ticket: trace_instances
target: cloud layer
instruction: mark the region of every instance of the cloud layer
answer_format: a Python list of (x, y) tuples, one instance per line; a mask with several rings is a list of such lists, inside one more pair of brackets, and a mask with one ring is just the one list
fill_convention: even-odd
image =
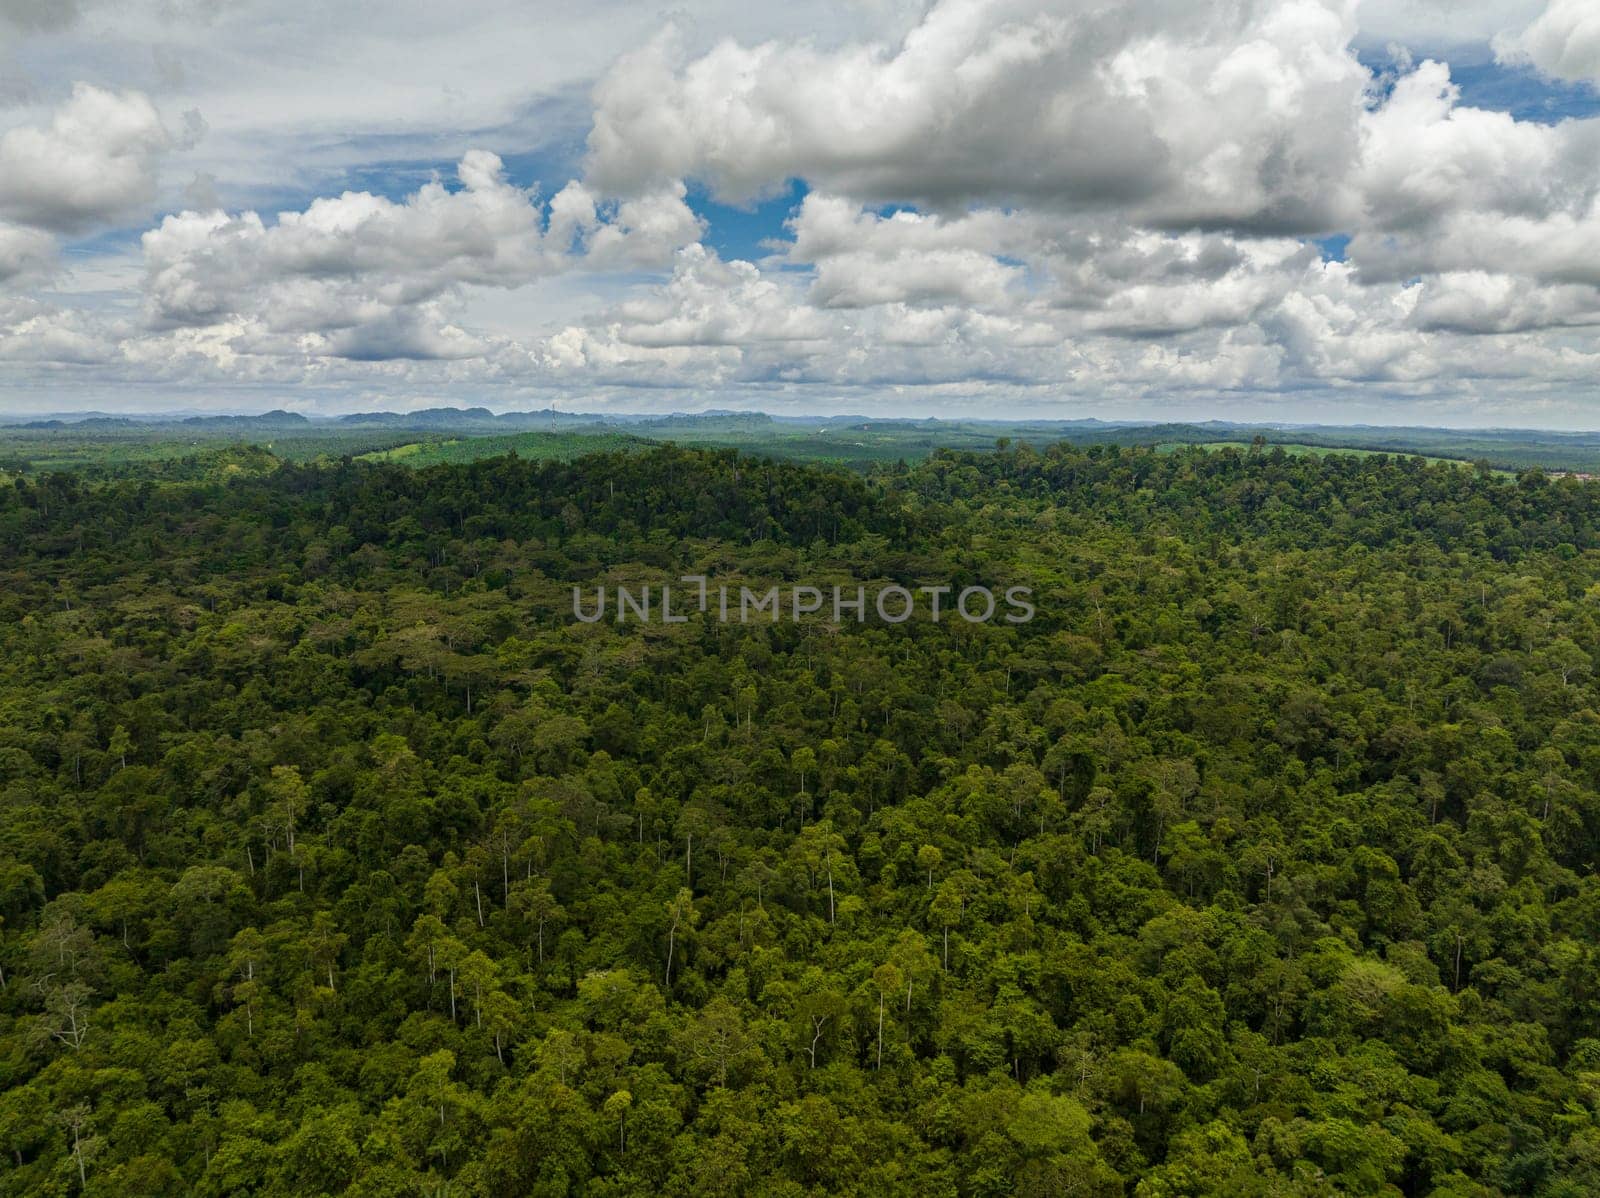
[(362, 359), (475, 357), (484, 344), (450, 323), (451, 302), (465, 286), (513, 288), (569, 268), (577, 261), (610, 266), (663, 266), (675, 249), (698, 238), (701, 225), (684, 203), (681, 185), (627, 201), (603, 213), (579, 183), (568, 186), (545, 208), (535, 195), (506, 183), (502, 161), (489, 151), (473, 150), (460, 161), (456, 191), (435, 180), (400, 203), (364, 192), (317, 200), (303, 212), (283, 212), (269, 225), (258, 213), (184, 212), (170, 216), (142, 238), (147, 319), (153, 328), (199, 328), (240, 321), (256, 332), (258, 350)]
[(46, 275), (54, 264), (57, 234), (81, 234), (135, 214), (154, 199), (159, 161), (173, 143), (150, 99), (136, 92), (116, 93), (80, 82), (43, 124), (17, 124), (0, 132), (0, 285)]
[[(0, 316), (0, 382), (32, 388), (74, 379), (170, 387), (302, 387), (308, 395), (459, 396), (506, 406), (557, 395), (636, 402), (1010, 407), (1316, 397), (1332, 410), (1349, 397), (1576, 411), (1600, 358), (1600, 117), (1541, 124), (1465, 104), (1446, 61), (1423, 57), (1378, 76), (1356, 54), (1373, 6), (1335, 0), (1143, 0), (1114, 5), (1032, 0), (939, 0), (893, 33), (827, 38), (713, 38), (676, 26), (631, 47), (595, 82), (578, 175), (547, 195), (517, 184), (489, 144), (474, 144), (447, 173), (400, 195), (351, 188), (279, 210), (174, 205), (141, 233), (134, 290), (90, 306), (42, 289), (57, 241), (127, 226), (162, 195), (163, 165), (182, 159), (213, 118), (191, 116), (180, 139), (147, 95), (80, 84), (54, 109), (0, 131)], [(1595, 78), (1599, 47), (1591, 5), (1558, 0), (1500, 31), (1494, 53), (1564, 79)], [(763, 249), (745, 259), (720, 251), (702, 196), (736, 207), (792, 196)]]
[(1555, 77), (1570, 80), (1600, 81), (1600, 9), (1588, 0), (1550, 0), (1549, 5), (1537, 20), (1519, 34), (1496, 38), (1496, 50), (1503, 57), (1530, 62), (1539, 69)]
[(1306, 0), (1097, 6), (1006, 0), (943, 0), (897, 45), (855, 45), (824, 53), (804, 44), (720, 45), (701, 57), (683, 61), (672, 36), (662, 37), (618, 65), (598, 88), (589, 169), (597, 184), (624, 192), (686, 175), (706, 181), (725, 198), (746, 201), (793, 178), (869, 201), (958, 210), (974, 204), (1024, 205), (1059, 211), (1115, 211), (1135, 221), (1169, 227), (1216, 226), (1310, 232), (1337, 226), (1349, 210), (1343, 172), (1356, 148), (1351, 120), (1370, 76), (1346, 49), (1354, 33), (1353, 7)]

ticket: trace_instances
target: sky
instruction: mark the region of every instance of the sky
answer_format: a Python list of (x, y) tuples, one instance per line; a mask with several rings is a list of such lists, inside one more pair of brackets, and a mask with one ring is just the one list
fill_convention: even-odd
[(344, 0), (0, 0), (0, 415), (291, 410), (321, 415), (440, 406), (640, 412), (743, 408), (795, 414), (1171, 419), (1600, 428), (1600, 8), (1594, 0), (832, 0), (681, 0), (674, 7), (623, 0)]

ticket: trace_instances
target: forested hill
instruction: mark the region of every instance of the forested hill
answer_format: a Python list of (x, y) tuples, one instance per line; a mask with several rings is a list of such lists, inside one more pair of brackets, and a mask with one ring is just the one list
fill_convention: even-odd
[[(1004, 501), (1011, 523), (1044, 509), (1090, 516), (1138, 531), (1162, 530), (1182, 537), (1288, 538), (1300, 545), (1348, 542), (1372, 547), (1417, 540), (1505, 559), (1529, 550), (1600, 545), (1600, 490), (1583, 480), (1526, 472), (1513, 483), (1490, 473), (1403, 457), (1313, 457), (1274, 449), (1156, 452), (1099, 445), (1076, 451), (1063, 444), (1039, 454), (1027, 447), (994, 454), (940, 451), (922, 466), (883, 468), (870, 485), (857, 473), (742, 456), (731, 450), (692, 450), (665, 446), (643, 455), (598, 453), (573, 462), (505, 457), (421, 470), (348, 461), (330, 467), (277, 462), (274, 469), (176, 487), (157, 478), (100, 483), (66, 471), (0, 488), (0, 543), (21, 559), (78, 554), (144, 534), (154, 555), (224, 552), (211, 535), (164, 542), (162, 534), (221, 529), (291, 552), (317, 541), (325, 549), (467, 547), (479, 554), (487, 543), (516, 537), (621, 559), (617, 537), (663, 544), (673, 538), (711, 538), (739, 543), (848, 544), (871, 532), (906, 547), (936, 528), (970, 523), (974, 506)], [(584, 542), (584, 532), (612, 543)]]
[[(869, 476), (675, 448), (538, 463), (501, 459), (412, 471), (382, 464), (283, 465), (225, 480), (22, 478), (0, 497), (0, 1195), (404, 1195), (1584, 1195), (1600, 1192), (1600, 813), (1600, 486), (1398, 459), (1057, 448), (936, 456)], [(685, 573), (738, 583), (1031, 585), (1033, 622), (579, 624), (570, 586), (671, 583)]]

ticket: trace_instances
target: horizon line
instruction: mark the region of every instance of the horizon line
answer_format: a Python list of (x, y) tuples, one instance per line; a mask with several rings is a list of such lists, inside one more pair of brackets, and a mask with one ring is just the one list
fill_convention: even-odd
[(283, 417), (316, 426), (358, 422), (363, 418), (417, 418), (450, 414), (465, 416), (486, 413), (488, 419), (503, 420), (519, 417), (542, 417), (603, 423), (611, 421), (643, 422), (685, 418), (762, 417), (791, 424), (818, 421), (893, 424), (920, 423), (995, 426), (1099, 425), (1122, 428), (1222, 425), (1241, 429), (1444, 431), (1456, 433), (1529, 433), (1566, 436), (1600, 436), (1600, 427), (1567, 427), (1524, 425), (1394, 423), (1363, 421), (1343, 424), (1300, 420), (1248, 420), (1215, 415), (1166, 419), (1143, 417), (1067, 416), (890, 415), (874, 416), (848, 410), (791, 414), (758, 408), (740, 409), (717, 407), (695, 410), (643, 411), (634, 410), (588, 411), (553, 407), (495, 410), (484, 405), (460, 406), (443, 404), (416, 409), (371, 408), (344, 414), (311, 414), (278, 407), (255, 410), (207, 411), (180, 409), (161, 412), (110, 412), (100, 409), (79, 409), (13, 416), (0, 415), (0, 430), (36, 428), (53, 423), (69, 427), (93, 421), (153, 425), (250, 420)]

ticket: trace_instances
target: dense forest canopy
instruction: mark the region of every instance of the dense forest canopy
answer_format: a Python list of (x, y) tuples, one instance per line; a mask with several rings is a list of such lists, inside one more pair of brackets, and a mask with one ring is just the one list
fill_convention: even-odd
[[(1059, 446), (952, 454), (864, 475), (674, 447), (536, 463), (504, 458), (418, 470), (349, 460), (208, 477), (20, 478), (0, 491), (0, 1194), (399, 1195), (1582, 1195), (1600, 1192), (1600, 776), (1600, 486), (1401, 459)], [(1030, 585), (1038, 614), (1030, 623), (579, 624), (570, 617), (572, 584), (669, 582), (686, 573), (738, 580)]]

